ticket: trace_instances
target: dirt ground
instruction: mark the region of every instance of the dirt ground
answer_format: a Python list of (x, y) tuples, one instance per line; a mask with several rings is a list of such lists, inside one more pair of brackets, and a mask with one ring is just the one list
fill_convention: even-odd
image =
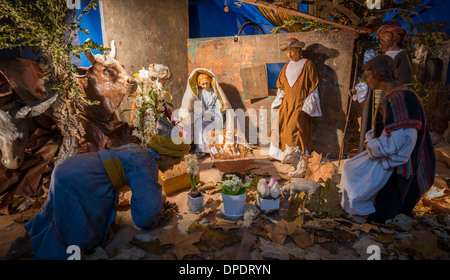
[[(387, 224), (369, 224), (360, 219), (349, 216), (331, 218), (326, 215), (319, 215), (300, 208), (292, 208), (292, 203), (282, 197), (279, 211), (261, 212), (256, 206), (256, 191), (249, 189), (244, 219), (230, 220), (223, 216), (220, 211), (221, 193), (212, 194), (218, 188), (213, 184), (220, 181), (223, 174), (211, 163), (210, 157), (199, 159), (200, 169), (200, 181), (204, 183), (205, 203), (200, 214), (189, 213), (187, 206), (186, 190), (167, 196), (168, 201), (177, 205), (179, 210), (168, 220), (152, 230), (144, 230), (135, 226), (127, 202), (131, 196), (131, 192), (126, 192), (121, 195), (121, 203), (126, 206), (120, 208), (104, 248), (98, 248), (95, 253), (82, 257), (88, 259), (122, 259), (127, 260), (198, 259), (253, 260), (263, 259), (348, 260), (367, 259), (376, 255), (383, 259), (397, 260), (408, 259), (450, 259), (450, 214), (418, 203), (415, 219), (399, 217)], [(256, 160), (245, 173), (247, 182), (259, 177), (280, 179), (280, 187), (289, 182), (288, 172), (292, 167), (270, 159), (262, 150), (255, 150)], [(29, 219), (22, 213), (6, 216), (0, 215), (0, 259), (6, 254), (12, 242), (25, 233), (23, 221)], [(440, 183), (444, 182), (448, 192), (447, 182), (450, 178), (450, 169), (442, 162), (438, 162), (437, 176)], [(338, 161), (333, 161), (334, 166), (338, 166)], [(168, 241), (164, 237), (174, 237)], [(32, 212), (27, 214), (32, 217)]]

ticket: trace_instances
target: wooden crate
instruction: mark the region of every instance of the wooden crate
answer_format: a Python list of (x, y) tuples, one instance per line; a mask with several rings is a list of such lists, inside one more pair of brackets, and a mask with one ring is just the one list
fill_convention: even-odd
[[(186, 166), (184, 161), (180, 162), (182, 163), (176, 165), (172, 168), (164, 173), (159, 170), (158, 183), (162, 185), (163, 191), (168, 195), (188, 189), (191, 187), (190, 174), (186, 173)], [(197, 174), (197, 182), (199, 181), (199, 177)]]

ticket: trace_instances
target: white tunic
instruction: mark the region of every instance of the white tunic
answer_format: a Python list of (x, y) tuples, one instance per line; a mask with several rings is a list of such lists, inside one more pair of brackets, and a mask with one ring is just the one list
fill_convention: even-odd
[[(402, 165), (408, 161), (416, 143), (417, 137), (417, 130), (414, 128), (402, 128), (387, 134), (383, 131), (382, 135), (378, 138), (370, 139), (366, 139), (367, 145), (367, 149), (355, 157), (347, 161), (343, 168), (340, 184), (340, 190), (342, 193), (341, 205), (346, 212), (353, 215), (368, 215), (375, 212), (374, 201), (376, 195), (385, 185), (392, 174), (394, 167)], [(370, 135), (370, 131), (366, 135)]]

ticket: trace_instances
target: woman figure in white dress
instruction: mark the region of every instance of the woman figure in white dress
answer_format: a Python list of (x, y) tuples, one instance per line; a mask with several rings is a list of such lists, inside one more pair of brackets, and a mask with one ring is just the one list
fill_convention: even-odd
[(187, 129), (187, 131), (193, 131), (193, 134), (187, 136), (190, 140), (194, 135), (194, 142), (197, 146), (195, 151), (197, 154), (204, 155), (209, 152), (209, 147), (207, 139), (208, 133), (213, 130), (217, 130), (221, 131), (224, 127), (225, 119), (225, 111), (232, 108), (228, 100), (219, 84), (215, 75), (210, 70), (203, 68), (197, 68), (192, 71), (188, 79), (186, 90), (182, 102), (179, 113), (180, 120), (186, 131), (187, 126), (193, 126), (193, 130)]

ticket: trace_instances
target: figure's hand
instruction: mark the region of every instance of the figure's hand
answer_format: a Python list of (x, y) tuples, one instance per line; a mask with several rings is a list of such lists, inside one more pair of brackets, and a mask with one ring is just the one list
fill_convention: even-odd
[(368, 141), (364, 141), (363, 145), (364, 149), (367, 149)]
[(213, 115), (212, 112), (208, 111), (205, 111), (203, 115), (203, 119), (206, 120), (212, 120)]
[(221, 113), (225, 113), (227, 109), (231, 109), (230, 105), (227, 103), (225, 103), (221, 108)]

